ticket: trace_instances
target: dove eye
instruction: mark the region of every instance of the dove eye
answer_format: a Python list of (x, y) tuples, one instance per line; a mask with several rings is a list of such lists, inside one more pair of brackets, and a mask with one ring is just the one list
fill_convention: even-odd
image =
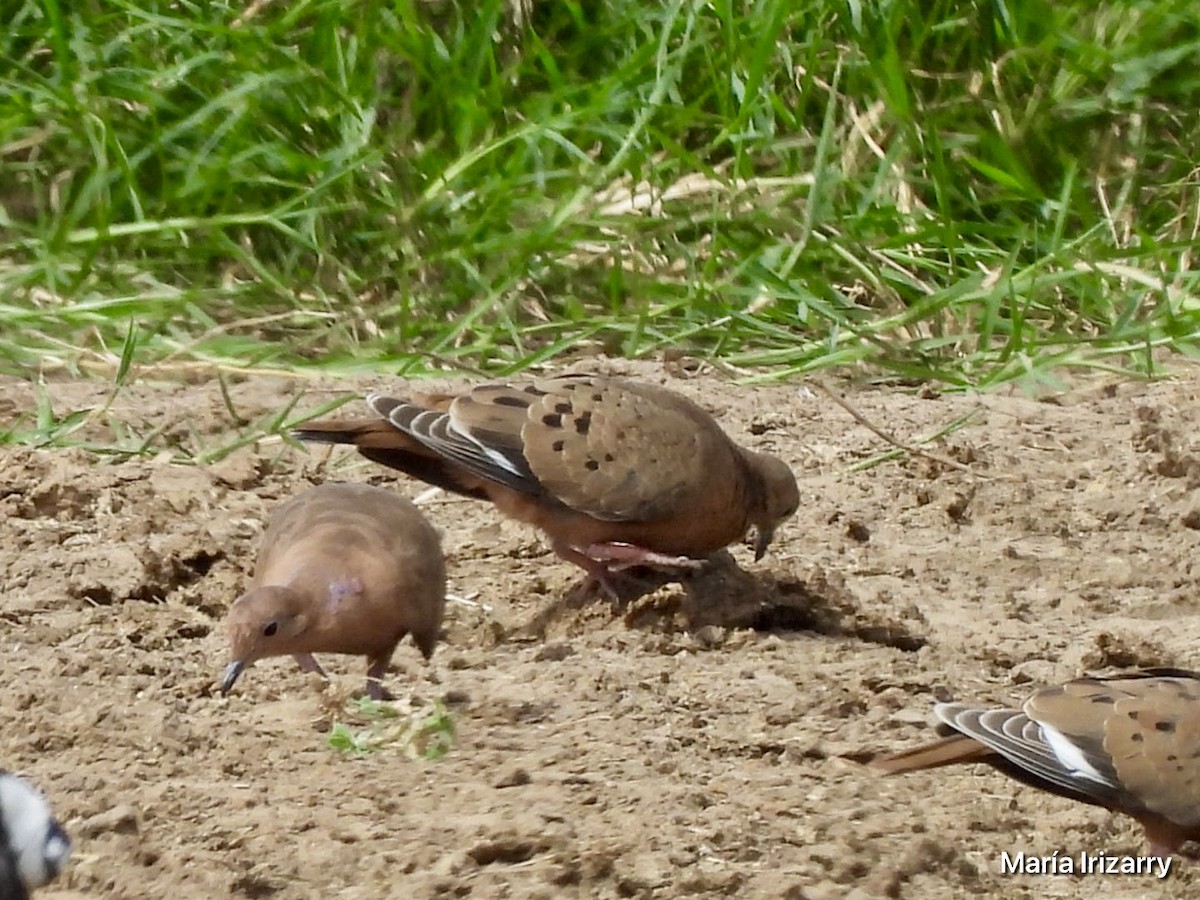
[(278, 622), (273, 620), (266, 625), (263, 629), (263, 635), (268, 637), (273, 636), (277, 633), (278, 627)]

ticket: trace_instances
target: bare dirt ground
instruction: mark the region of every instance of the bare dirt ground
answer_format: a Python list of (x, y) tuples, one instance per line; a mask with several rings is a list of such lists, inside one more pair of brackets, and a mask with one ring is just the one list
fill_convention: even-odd
[[(1040, 400), (1013, 394), (922, 396), (906, 389), (843, 389), (865, 417), (912, 443), (969, 414), (969, 423), (926, 448), (962, 466), (906, 455), (859, 471), (852, 468), (891, 448), (822, 394), (799, 385), (745, 388), (711, 375), (681, 379), (659, 365), (610, 365), (699, 398), (740, 442), (779, 453), (798, 473), (804, 503), (761, 564), (743, 547), (688, 589), (671, 584), (619, 611), (603, 600), (579, 607), (561, 604), (580, 576), (550, 554), (535, 532), (479, 504), (438, 494), (422, 505), (444, 536), (452, 594), (443, 643), (428, 668), (406, 642), (386, 683), (406, 701), (445, 700), (458, 732), (452, 753), (431, 762), (389, 748), (359, 758), (328, 747), (325, 734), (363, 678), (363, 660), (325, 656), (330, 686), (284, 659), (259, 663), (225, 699), (213, 690), (226, 658), (220, 619), (245, 582), (265, 516), (280, 500), (323, 479), (369, 480), (417, 497), (425, 488), (341, 451), (299, 451), (277, 440), (255, 443), (212, 465), (176, 465), (169, 457), (109, 459), (76, 449), (0, 450), (0, 634), (5, 676), (0, 692), (0, 765), (26, 773), (44, 788), (76, 842), (71, 868), (41, 898), (720, 897), (1184, 897), (1200, 891), (1200, 863), (1182, 860), (1165, 887), (1148, 878), (1001, 876), (1001, 851), (1143, 853), (1144, 839), (1131, 820), (1024, 788), (981, 766), (879, 779), (860, 764), (872, 755), (930, 738), (929, 707), (938, 698), (1015, 702), (1036, 686), (1111, 667), (1196, 664), (1200, 530), (1200, 375), (1151, 384), (1090, 381)], [(109, 446), (157, 431), (156, 446), (221, 448), (299, 396), (297, 412), (382, 381), (326, 385), (253, 376), (230, 385), (227, 404), (216, 382), (133, 385), (75, 434)], [(101, 405), (104, 386), (67, 381), (46, 386), (57, 416)], [(33, 386), (0, 381), (0, 418), (13, 422), (36, 407)]]

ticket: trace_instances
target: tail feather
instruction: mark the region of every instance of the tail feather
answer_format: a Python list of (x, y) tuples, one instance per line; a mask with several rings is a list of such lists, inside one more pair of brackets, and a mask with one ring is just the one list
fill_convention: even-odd
[(313, 420), (292, 431), (292, 437), (305, 442), (355, 446), (363, 457), (416, 478), (429, 484), (472, 498), (483, 499), (487, 497), (479, 478), (452, 465), (415, 440), (382, 419)]
[(376, 448), (399, 449), (419, 452), (420, 445), (403, 434), (383, 420), (373, 419), (327, 419), (311, 421), (292, 431), (292, 436), (301, 441), (334, 444), (350, 444), (362, 448)]
[(868, 765), (883, 774), (895, 774), (971, 762), (992, 762), (997, 755), (992, 750), (974, 739), (961, 734), (955, 734), (936, 742), (872, 760)]

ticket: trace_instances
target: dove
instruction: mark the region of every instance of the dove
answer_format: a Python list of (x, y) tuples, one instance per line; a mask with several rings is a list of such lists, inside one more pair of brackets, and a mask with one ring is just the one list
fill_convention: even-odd
[(70, 842), (61, 826), (55, 819), (44, 797), (27, 780), (8, 772), (0, 771), (0, 898), (7, 900), (26, 900), (32, 890), (47, 883), (62, 870), (70, 853)]
[(1154, 855), (1172, 855), (1185, 841), (1200, 840), (1200, 673), (1177, 669), (1156, 668), (1104, 678), (1084, 677), (1037, 691), (1019, 709), (979, 708), (959, 703), (938, 703), (934, 715), (953, 733), (941, 741), (871, 761), (872, 768), (890, 774), (971, 762), (985, 763), (1026, 784), (1068, 798), (1127, 814), (1141, 823)]
[(438, 638), (445, 605), (445, 564), (437, 531), (411, 502), (384, 489), (361, 484), (329, 483), (309, 489), (284, 503), (273, 513), (262, 540), (251, 588), (228, 609), (226, 626), (232, 657), (220, 684), (222, 693), (228, 693), (245, 668), (265, 657), (291, 654), (303, 670), (325, 674), (311, 654), (323, 652), (367, 656), (367, 695), (375, 700), (384, 697), (380, 680), (398, 643), (409, 633), (427, 661), (431, 656)]
[(311, 420), (293, 433), (303, 441), (354, 445), (364, 457), (450, 491), (492, 502), (504, 515), (540, 528), (558, 556), (579, 566), (611, 592), (612, 575), (634, 565), (693, 570), (706, 557), (755, 531), (755, 559), (761, 559), (780, 524), (798, 510), (799, 494), (795, 476), (783, 460), (736, 445), (701, 406), (665, 388), (597, 375), (569, 375), (517, 382), (479, 384), (453, 395), (430, 395), (406, 401), (374, 392), (365, 398), (374, 418)]

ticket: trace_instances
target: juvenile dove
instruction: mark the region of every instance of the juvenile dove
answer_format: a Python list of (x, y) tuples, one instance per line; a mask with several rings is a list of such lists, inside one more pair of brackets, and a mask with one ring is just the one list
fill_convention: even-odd
[(1200, 674), (1191, 671), (1157, 668), (1109, 678), (1082, 678), (1035, 692), (1020, 709), (978, 709), (956, 703), (935, 704), (935, 714), (953, 734), (940, 741), (870, 762), (872, 767), (889, 774), (979, 761), (1033, 787), (1132, 816), (1142, 825), (1155, 855), (1170, 855), (1186, 841), (1200, 839)]
[(775, 457), (743, 448), (731, 441), (707, 412), (691, 401), (664, 388), (594, 375), (572, 375), (520, 382), (479, 384), (457, 395), (432, 395), (408, 401), (373, 393), (366, 398), (375, 418), (311, 421), (294, 433), (302, 440), (355, 445), (363, 456), (458, 494), (489, 500), (505, 515), (535, 525), (547, 535), (554, 551), (611, 590), (611, 575), (634, 564), (695, 569), (697, 560), (741, 539), (754, 527), (756, 560), (763, 556), (779, 524), (795, 513), (800, 501), (795, 477), (786, 464)]
[(311, 654), (325, 652), (367, 656), (367, 696), (382, 699), (381, 678), (398, 643), (409, 633), (427, 660), (434, 650), (443, 616), (445, 592), (445, 567), (438, 534), (412, 503), (384, 489), (359, 484), (334, 483), (317, 486), (287, 501), (275, 511), (265, 531), (251, 588), (230, 607), (226, 623), (232, 658), (220, 685), (226, 694), (246, 667), (265, 657), (291, 654), (305, 671), (324, 673)]
[(47, 883), (61, 871), (70, 853), (70, 842), (42, 795), (27, 781), (11, 773), (0, 771), (0, 897), (4, 900), (26, 900), (32, 890)]

